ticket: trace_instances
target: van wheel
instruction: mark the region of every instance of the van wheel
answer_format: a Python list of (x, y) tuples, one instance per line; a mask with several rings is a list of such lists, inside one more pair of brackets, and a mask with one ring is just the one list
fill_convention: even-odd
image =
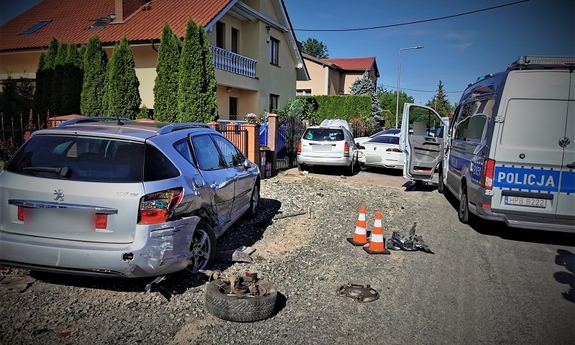
[(442, 194), (444, 193), (444, 189), (445, 187), (443, 181), (443, 171), (442, 167), (439, 168), (438, 177), (438, 191), (441, 195)]
[(216, 253), (216, 241), (215, 234), (211, 226), (206, 221), (202, 220), (197, 224), (192, 237), (192, 241), (190, 247), (191, 258), (188, 267), (194, 274), (201, 270), (209, 269), (213, 265)]
[(351, 164), (345, 169), (345, 174), (348, 176), (353, 176), (355, 172), (355, 165), (356, 167), (355, 161), (352, 160)]
[(468, 224), (469, 222), (469, 216), (468, 201), (467, 190), (465, 185), (462, 185), (460, 189), (459, 196), (459, 200), (458, 217), (461, 223)]

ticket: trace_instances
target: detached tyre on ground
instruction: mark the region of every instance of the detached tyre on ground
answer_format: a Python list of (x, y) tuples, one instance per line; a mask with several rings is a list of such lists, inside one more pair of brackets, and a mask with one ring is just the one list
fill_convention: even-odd
[(219, 318), (230, 321), (239, 322), (251, 322), (261, 320), (270, 317), (275, 311), (277, 296), (277, 291), (273, 285), (269, 281), (261, 280), (257, 283), (261, 291), (265, 291), (263, 295), (252, 296), (248, 294), (239, 295), (229, 292), (230, 288), (229, 282), (223, 279), (217, 279), (207, 284), (204, 301), (206, 309), (213, 315)]

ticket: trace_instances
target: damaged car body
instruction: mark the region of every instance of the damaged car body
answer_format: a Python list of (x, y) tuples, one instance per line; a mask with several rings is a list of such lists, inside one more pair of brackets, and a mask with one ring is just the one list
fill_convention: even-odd
[(160, 276), (188, 268), (194, 272), (208, 268), (214, 260), (216, 240), (242, 216), (255, 216), (259, 202), (260, 171), (257, 165), (251, 162), (224, 136), (207, 125), (200, 123), (167, 123), (102, 117), (74, 119), (54, 128), (37, 131), (13, 156), (0, 173), (0, 265), (33, 270), (95, 276), (127, 277), (131, 278)]

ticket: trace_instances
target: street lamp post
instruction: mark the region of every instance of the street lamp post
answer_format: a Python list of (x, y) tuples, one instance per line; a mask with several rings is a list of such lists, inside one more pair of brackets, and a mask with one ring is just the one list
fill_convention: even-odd
[(422, 46), (413, 46), (415, 47), (401, 48), (399, 49), (398, 58), (398, 74), (397, 79), (396, 100), (396, 119), (395, 128), (398, 128), (399, 110), (399, 103), (400, 83), (401, 59), (402, 51), (406, 50), (421, 49), (424, 47)]

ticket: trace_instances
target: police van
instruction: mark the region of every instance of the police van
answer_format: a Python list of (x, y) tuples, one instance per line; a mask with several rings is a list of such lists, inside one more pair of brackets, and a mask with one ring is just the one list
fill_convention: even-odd
[(404, 177), (418, 181), (432, 181), (434, 172), (438, 172), (438, 192), (448, 190), (459, 200), (458, 213), (460, 222), (467, 223), (476, 216), (484, 219), (505, 222), (508, 226), (575, 233), (575, 57), (521, 56), (503, 72), (482, 77), (466, 88), (443, 136), (430, 137), (427, 129), (440, 117), (432, 108), (408, 103), (404, 107), (400, 145), (406, 155)]

